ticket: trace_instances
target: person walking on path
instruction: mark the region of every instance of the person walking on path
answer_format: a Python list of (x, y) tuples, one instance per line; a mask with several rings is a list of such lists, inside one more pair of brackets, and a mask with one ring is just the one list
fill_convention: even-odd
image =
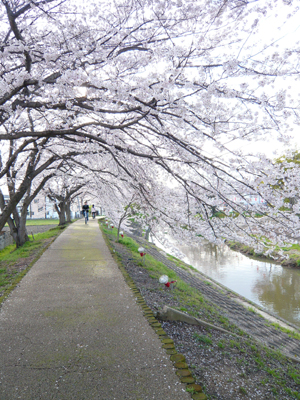
[(91, 210), (92, 214), (92, 218), (95, 219), (96, 211), (94, 204), (93, 203)]
[(0, 399), (45, 400), (112, 400), (116, 399), (129, 400), (190, 400), (191, 398), (175, 373), (173, 366), (158, 337), (145, 318), (135, 296), (126, 283), (116, 263), (109, 252), (97, 223), (93, 223), (83, 228), (79, 220), (69, 226), (51, 245), (34, 265), (3, 304), (0, 311)]
[(85, 218), (85, 222), (89, 221), (88, 220), (89, 210), (88, 202), (86, 200), (82, 208), (83, 214), (83, 215)]

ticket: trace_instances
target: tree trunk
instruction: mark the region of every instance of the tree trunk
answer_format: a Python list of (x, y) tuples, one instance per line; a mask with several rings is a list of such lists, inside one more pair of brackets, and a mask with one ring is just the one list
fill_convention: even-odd
[(149, 225), (146, 229), (145, 234), (145, 240), (149, 241), (149, 238), (151, 230), (150, 226)]
[[(26, 224), (26, 217), (27, 209), (26, 207), (25, 212), (22, 208), (21, 216), (19, 216), (17, 210), (14, 210), (13, 214), (14, 218), (13, 220), (10, 216), (7, 221), (10, 229), (10, 233), (14, 240), (16, 244), (17, 249), (18, 248), (28, 241), (29, 241), (29, 238), (27, 233)], [(24, 205), (23, 208), (25, 208)]]
[(18, 230), (15, 224), (15, 222), (10, 216), (7, 221), (8, 224), (10, 229), (10, 234), (15, 242), (17, 248), (20, 247), (19, 239), (18, 234)]
[(0, 232), (8, 220), (19, 202), (22, 198), (30, 186), (31, 183), (29, 179), (26, 177), (20, 186), (19, 190), (10, 198), (8, 204), (2, 208), (2, 212), (0, 218)]
[(60, 201), (58, 205), (56, 204), (55, 203), (55, 207), (58, 213), (59, 217), (59, 226), (62, 226), (66, 224), (65, 211), (65, 203), (64, 201)]
[(18, 238), (18, 242), (16, 242), (17, 246), (18, 247), (22, 246), (22, 245), (28, 241), (29, 241), (29, 238), (27, 233), (26, 224), (26, 219), (25, 222), (20, 224), (17, 231)]
[(122, 219), (119, 220), (119, 221), (117, 233), (117, 241), (119, 241), (119, 236), (120, 230)]
[(27, 213), (28, 205), (26, 205), (24, 204), (22, 208), (21, 213), (19, 220), (19, 226), (18, 233), (20, 241), (20, 245), (22, 246), (25, 242), (29, 241), (29, 238), (27, 232), (26, 223), (27, 217)]
[(117, 235), (117, 241), (119, 241), (119, 234), (122, 222), (123, 222), (123, 220), (127, 218), (129, 214), (126, 210), (125, 212), (121, 217), (119, 221)]
[(71, 223), (71, 211), (70, 206), (71, 208), (71, 203), (72, 202), (68, 201), (64, 204), (66, 204), (66, 218), (67, 222), (66, 220), (67, 223)]
[[(34, 171), (34, 162), (32, 161), (27, 168), (26, 175), (24, 178), (17, 191), (12, 194), (10, 192), (10, 197), (8, 203), (5, 205), (0, 204), (0, 207), (2, 211), (0, 215), (0, 232), (8, 220), (16, 208), (20, 201), (31, 186), (31, 183), (34, 178), (52, 164), (57, 158), (53, 156), (47, 161)], [(39, 186), (40, 186), (39, 190), (42, 188), (44, 183), (53, 176), (52, 172), (49, 176), (44, 178), (42, 182)]]

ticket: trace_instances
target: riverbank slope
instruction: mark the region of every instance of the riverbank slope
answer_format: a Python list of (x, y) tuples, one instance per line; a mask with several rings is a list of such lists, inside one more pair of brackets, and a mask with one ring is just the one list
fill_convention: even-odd
[[(278, 264), (284, 267), (296, 268), (300, 268), (300, 245), (296, 244), (290, 246), (284, 247), (279, 250), (273, 251), (271, 255), (267, 256), (261, 253), (256, 253), (253, 248), (237, 242), (227, 241), (225, 242), (231, 250), (237, 251), (249, 257), (262, 261), (266, 261)], [(283, 255), (280, 254), (279, 251), (283, 251)]]
[[(174, 321), (161, 321), (163, 329), (174, 342), (177, 351), (183, 354), (197, 384), (201, 385), (209, 399), (229, 400), (236, 399), (244, 399), (248, 394), (253, 400), (300, 399), (298, 388), (300, 381), (300, 370), (298, 362), (295, 362), (295, 355), (300, 358), (300, 342), (296, 339), (300, 333), (295, 333), (294, 338), (278, 329), (258, 314), (235, 302), (231, 292), (218, 287), (178, 260), (171, 260), (157, 248), (140, 238), (125, 238), (117, 242), (114, 232), (103, 228), (113, 254), (132, 279), (147, 305), (154, 313), (160, 310), (166, 305), (225, 329), (230, 333), (224, 333), (216, 330)], [(169, 280), (177, 280), (177, 286), (172, 290), (159, 283), (159, 277), (164, 274), (168, 275)], [(139, 245), (143, 245), (147, 254), (142, 262), (138, 250)], [(287, 357), (278, 351), (286, 346), (291, 350), (291, 357)], [(267, 346), (265, 339), (269, 341)]]

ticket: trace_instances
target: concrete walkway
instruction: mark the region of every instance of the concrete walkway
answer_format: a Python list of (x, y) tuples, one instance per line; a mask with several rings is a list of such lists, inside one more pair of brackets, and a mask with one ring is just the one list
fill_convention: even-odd
[(5, 302), (0, 311), (0, 400), (20, 399), (25, 400), (51, 399), (72, 400), (114, 399), (123, 400), (130, 399), (183, 400), (191, 398), (175, 374), (172, 364), (162, 347), (161, 341), (144, 317), (131, 291), (125, 282), (104, 241), (96, 220), (91, 220), (86, 226), (83, 220), (79, 220), (66, 229), (47, 250)]

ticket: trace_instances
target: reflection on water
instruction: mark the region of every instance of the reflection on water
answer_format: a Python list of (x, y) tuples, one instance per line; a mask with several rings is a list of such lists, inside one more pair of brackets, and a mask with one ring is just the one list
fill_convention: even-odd
[(177, 247), (186, 255), (185, 262), (217, 281), (248, 299), (262, 306), (269, 311), (300, 327), (300, 270), (284, 268), (278, 265), (267, 262), (262, 262), (251, 259), (237, 252), (230, 250), (226, 245), (220, 246), (216, 246), (209, 243), (205, 243), (197, 246), (188, 246), (182, 245)]

